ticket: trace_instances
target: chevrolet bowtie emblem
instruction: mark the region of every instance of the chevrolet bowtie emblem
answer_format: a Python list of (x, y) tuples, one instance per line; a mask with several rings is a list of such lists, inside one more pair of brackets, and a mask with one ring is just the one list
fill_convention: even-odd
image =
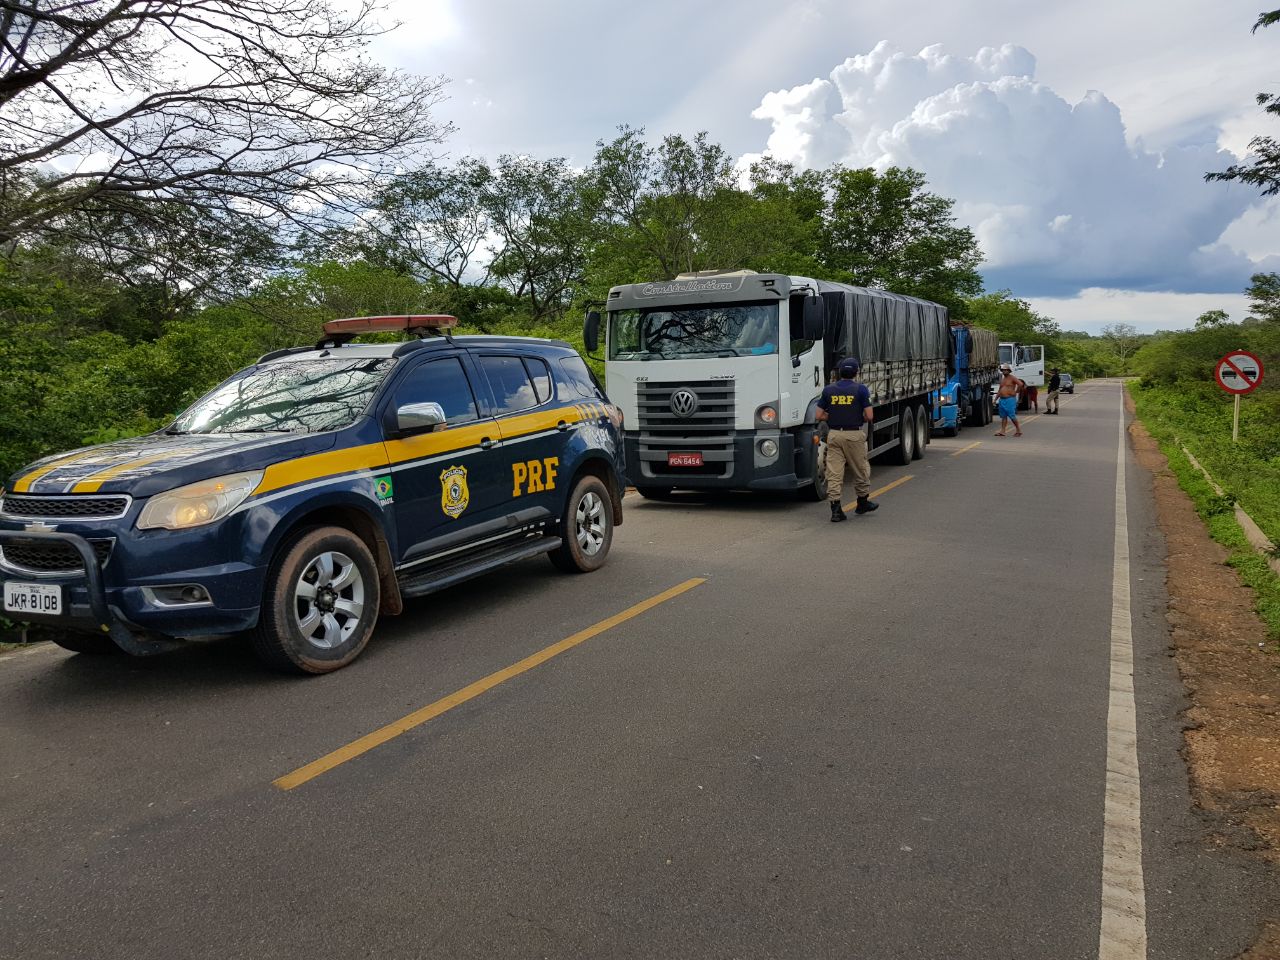
[(45, 533), (57, 531), (56, 525), (52, 525), (37, 521), (32, 523), (26, 524), (24, 528), (26, 532)]

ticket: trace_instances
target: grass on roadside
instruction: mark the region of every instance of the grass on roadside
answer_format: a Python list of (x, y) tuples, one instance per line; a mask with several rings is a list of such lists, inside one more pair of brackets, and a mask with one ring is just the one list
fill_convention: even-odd
[[(1272, 639), (1280, 643), (1280, 578), (1271, 569), (1266, 560), (1255, 551), (1235, 518), (1234, 499), (1231, 495), (1219, 496), (1184, 454), (1171, 424), (1162, 418), (1154, 416), (1140, 389), (1131, 388), (1138, 416), (1157, 442), (1180, 486), (1189, 496), (1213, 539), (1229, 550), (1228, 564), (1236, 569), (1242, 581), (1254, 590), (1255, 608), (1266, 625)], [(1223, 481), (1218, 481), (1225, 489), (1229, 489)]]

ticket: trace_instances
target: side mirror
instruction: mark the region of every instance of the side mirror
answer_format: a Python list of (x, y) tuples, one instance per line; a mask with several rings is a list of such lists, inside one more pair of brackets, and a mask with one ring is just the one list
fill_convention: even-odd
[(599, 332), (601, 320), (600, 312), (590, 310), (586, 315), (583, 328), (583, 335), (584, 345), (588, 354), (594, 354), (599, 347)]
[(396, 409), (396, 429), (402, 435), (428, 431), (446, 423), (446, 416), (441, 406), (435, 401), (402, 405)]
[(804, 301), (802, 321), (803, 329), (803, 339), (815, 341), (820, 341), (824, 338), (825, 318), (825, 310), (820, 297), (806, 297)]

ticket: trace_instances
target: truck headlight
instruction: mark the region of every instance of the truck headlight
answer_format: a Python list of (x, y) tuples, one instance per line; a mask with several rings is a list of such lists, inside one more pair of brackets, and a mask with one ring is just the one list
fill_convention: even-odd
[(211, 523), (224, 517), (242, 503), (261, 482), (264, 472), (259, 470), (227, 475), (176, 488), (152, 497), (137, 520), (138, 529), (186, 529)]
[(757, 409), (755, 416), (757, 427), (772, 427), (777, 425), (778, 419), (778, 411), (776, 406), (772, 404), (766, 404)]
[(777, 456), (778, 452), (778, 444), (773, 439), (765, 439), (759, 442), (760, 453), (766, 458), (771, 459)]

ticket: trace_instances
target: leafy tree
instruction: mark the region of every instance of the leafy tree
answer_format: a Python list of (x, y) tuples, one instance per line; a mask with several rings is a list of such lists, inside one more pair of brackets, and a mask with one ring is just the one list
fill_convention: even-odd
[(631, 276), (612, 281), (671, 278), (679, 273), (707, 269), (733, 269), (740, 254), (729, 253), (723, 247), (731, 220), (730, 203), (737, 191), (731, 156), (718, 144), (711, 143), (704, 131), (690, 140), (678, 135), (666, 136), (656, 148), (644, 141), (644, 131), (623, 126), (614, 141), (597, 141), (597, 152), (589, 172), (599, 197), (603, 247), (596, 258), (616, 268), (623, 263), (632, 263)]
[[(1055, 321), (1033, 310), (1027, 301), (1017, 298), (1008, 289), (969, 299), (963, 307), (964, 317), (975, 325), (997, 332), (1001, 341), (1031, 344), (1042, 343), (1048, 345), (1055, 343), (1059, 335), (1058, 325)], [(1053, 351), (1049, 350), (1046, 359), (1051, 359)]]
[[(185, 206), (212, 217), (278, 228), (322, 224), (334, 210), (351, 211), (361, 204), (370, 187), (448, 133), (429, 115), (442, 96), (444, 81), (391, 73), (362, 56), (362, 47), (381, 30), (373, 20), (379, 0), (177, 0), (85, 0), (54, 3), (0, 0), (0, 122), (6, 131), (0, 149), (0, 242), (63, 235), (70, 223), (148, 204), (161, 213)], [(62, 163), (91, 157), (106, 158), (100, 163)]]
[(557, 318), (567, 310), (583, 280), (583, 267), (592, 231), (597, 200), (588, 180), (571, 169), (565, 159), (537, 160), (526, 157), (502, 156), (480, 181), (477, 199), (493, 235), (498, 239), (490, 251), (489, 274), (499, 285), (524, 302), (534, 323)]
[(1120, 362), (1122, 370), (1127, 371), (1127, 361), (1140, 344), (1139, 330), (1131, 324), (1125, 323), (1111, 323), (1102, 328), (1102, 336), (1108, 343)]
[(361, 250), (373, 259), (426, 280), (434, 280), (455, 289), (469, 280), (485, 284), (489, 273), (476, 261), (491, 225), (480, 197), (492, 174), (484, 162), (468, 156), (450, 168), (432, 164), (395, 178), (379, 191), (368, 219), (372, 236), (361, 230)]
[[(1243, 164), (1233, 164), (1224, 171), (1205, 173), (1205, 181), (1240, 181), (1260, 188), (1264, 196), (1280, 195), (1280, 141), (1271, 136), (1259, 135), (1250, 141), (1249, 148), (1254, 156), (1253, 161)], [(1280, 118), (1280, 94), (1263, 92), (1256, 95), (1256, 101), (1266, 114)], [(1253, 26), (1254, 34), (1258, 29), (1280, 22), (1280, 9), (1267, 12), (1263, 12)]]
[(1229, 313), (1220, 309), (1207, 311), (1199, 316), (1195, 322), (1195, 329), (1203, 329), (1223, 326), (1229, 322)]
[(1280, 323), (1280, 272), (1253, 274), (1250, 285), (1245, 292), (1251, 299), (1251, 308), (1260, 319), (1275, 323)]
[(915, 170), (892, 167), (879, 174), (869, 168), (852, 170), (836, 167), (829, 174), (830, 201), (824, 216), (820, 245), (820, 258), (828, 271), (856, 284), (922, 297), (948, 306), (957, 315), (963, 315), (965, 299), (982, 293), (982, 281), (977, 269), (983, 258), (972, 231), (955, 223), (952, 200), (927, 192), (925, 176)]

